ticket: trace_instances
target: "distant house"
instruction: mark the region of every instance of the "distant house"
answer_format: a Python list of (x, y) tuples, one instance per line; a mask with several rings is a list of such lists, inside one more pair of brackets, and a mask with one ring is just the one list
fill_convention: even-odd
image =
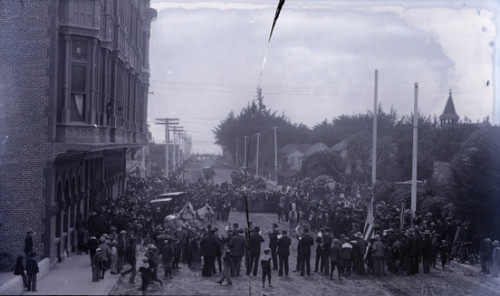
[(321, 143), (315, 144), (288, 144), (282, 148), (279, 152), (280, 168), (288, 167), (295, 171), (299, 171), (302, 166), (303, 159), (317, 152), (324, 151), (329, 149), (325, 144)]

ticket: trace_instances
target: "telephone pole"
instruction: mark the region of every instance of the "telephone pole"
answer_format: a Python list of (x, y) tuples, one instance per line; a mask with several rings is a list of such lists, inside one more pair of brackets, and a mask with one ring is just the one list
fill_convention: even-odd
[(170, 143), (169, 135), (170, 125), (174, 125), (178, 124), (179, 119), (177, 118), (156, 118), (156, 120), (155, 124), (158, 124), (165, 125), (165, 178), (169, 178), (169, 141)]
[(178, 162), (177, 157), (177, 140), (178, 132), (183, 130), (183, 127), (179, 126), (174, 126), (172, 129), (174, 137), (173, 144), (173, 162), (172, 160), (173, 166), (173, 171), (175, 174), (175, 170), (176, 172)]

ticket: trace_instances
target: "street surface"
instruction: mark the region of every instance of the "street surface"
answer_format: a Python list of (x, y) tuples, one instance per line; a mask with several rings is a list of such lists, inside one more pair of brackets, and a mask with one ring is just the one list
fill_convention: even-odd
[(188, 164), (185, 169), (184, 178), (193, 182), (197, 182), (199, 178), (203, 176), (202, 174), (203, 168), (213, 167), (215, 172), (214, 181), (215, 184), (219, 184), (226, 181), (231, 185), (231, 173), (234, 169), (230, 167), (219, 163), (214, 160), (202, 160), (200, 161), (193, 161)]

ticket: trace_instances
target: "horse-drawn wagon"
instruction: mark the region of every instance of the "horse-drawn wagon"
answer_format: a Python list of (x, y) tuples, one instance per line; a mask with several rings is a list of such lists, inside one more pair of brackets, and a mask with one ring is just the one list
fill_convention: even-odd
[[(153, 200), (150, 202), (155, 208), (155, 213), (154, 217), (155, 225), (162, 225), (164, 229), (168, 229), (175, 230), (183, 227), (183, 226), (198, 230), (204, 228), (209, 223), (215, 223), (215, 213), (211, 206), (207, 204), (199, 209), (195, 210), (190, 202), (185, 200), (185, 192), (173, 192), (171, 193), (165, 193), (161, 195), (159, 199)], [(182, 205), (182, 209), (177, 214), (174, 210)]]

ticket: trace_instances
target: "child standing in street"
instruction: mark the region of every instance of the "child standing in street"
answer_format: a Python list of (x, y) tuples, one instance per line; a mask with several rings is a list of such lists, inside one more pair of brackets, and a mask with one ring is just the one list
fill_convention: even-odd
[(117, 274), (117, 262), (118, 252), (116, 246), (118, 241), (114, 240), (110, 242), (110, 260), (111, 258), (110, 265), (110, 273), (113, 274)]
[(101, 262), (102, 252), (100, 248), (97, 248), (92, 258), (92, 281), (94, 282), (98, 282), (101, 277), (102, 272), (101, 270), (102, 260)]
[(222, 260), (223, 260), (223, 269), (222, 271), (220, 280), (217, 282), (221, 285), (224, 280), (224, 278), (227, 282), (227, 285), (232, 285), (231, 276), (231, 261), (230, 250), (228, 249), (227, 248), (224, 252)]
[(39, 267), (37, 261), (35, 257), (37, 254), (34, 252), (30, 252), (30, 256), (27, 260), (26, 265), (27, 281), (28, 287), (27, 291), (37, 292), (36, 285), (37, 287), (37, 273), (39, 273)]
[(262, 285), (263, 289), (265, 285), (265, 281), (266, 275), (268, 278), (269, 287), (272, 287), (271, 282), (271, 257), (270, 253), (271, 249), (267, 247), (264, 251), (264, 253), (260, 259), (260, 263), (262, 268)]
[(449, 252), (448, 243), (446, 240), (442, 240), (442, 243), (440, 247), (439, 248), (441, 260), (442, 265), (442, 269), (445, 270), (445, 266), (447, 259), (447, 255)]

